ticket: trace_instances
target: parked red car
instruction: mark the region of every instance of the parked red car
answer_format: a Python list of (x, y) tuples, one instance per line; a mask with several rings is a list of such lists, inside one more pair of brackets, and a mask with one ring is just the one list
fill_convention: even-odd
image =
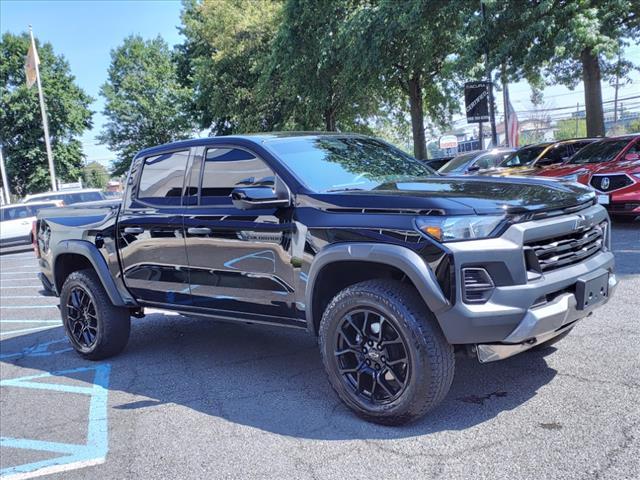
[(545, 169), (536, 175), (543, 176), (560, 177), (566, 179), (576, 181), (587, 184), (590, 178), (590, 174), (597, 169), (624, 159), (626, 154), (640, 153), (640, 134), (634, 134), (622, 136), (604, 138), (588, 145), (581, 149), (566, 162), (557, 166)]
[(640, 134), (633, 134), (624, 136), (605, 138), (589, 145), (580, 150), (567, 162), (557, 167), (546, 169), (537, 175), (544, 176), (558, 177), (590, 185), (598, 193), (598, 200), (601, 204), (605, 205), (614, 219), (622, 221), (627, 220), (632, 221), (640, 212)]
[[(640, 153), (627, 152), (622, 160), (600, 167), (593, 172), (589, 179), (589, 184), (597, 193), (598, 201), (606, 207), (614, 221), (627, 222), (633, 222), (636, 217), (640, 215)], [(636, 142), (636, 150), (640, 150), (640, 142)]]

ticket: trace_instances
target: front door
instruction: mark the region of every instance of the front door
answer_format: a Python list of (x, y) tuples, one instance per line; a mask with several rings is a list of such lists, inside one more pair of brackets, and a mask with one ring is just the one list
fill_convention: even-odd
[(194, 165), (187, 190), (193, 194), (192, 200), (195, 205), (189, 208), (185, 215), (185, 230), (193, 306), (205, 309), (218, 316), (272, 323), (298, 324), (299, 320), (293, 319), (295, 299), (293, 288), (293, 270), (289, 248), (292, 234), (291, 208), (266, 208), (247, 210), (235, 208), (229, 195), (235, 186), (274, 185), (275, 175), (265, 162), (247, 150), (230, 147), (214, 147), (202, 151), (202, 163)]
[(191, 304), (184, 233), (182, 195), (185, 173), (189, 159), (189, 149), (165, 153), (137, 160), (131, 175), (133, 183), (120, 215), (118, 225), (118, 239), (125, 284), (136, 298), (144, 303), (178, 306)]

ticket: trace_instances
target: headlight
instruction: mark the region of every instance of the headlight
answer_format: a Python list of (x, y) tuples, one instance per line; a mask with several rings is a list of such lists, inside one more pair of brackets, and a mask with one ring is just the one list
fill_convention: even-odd
[(454, 216), (448, 217), (444, 216), (440, 217), (437, 216), (421, 217), (416, 218), (416, 226), (421, 232), (441, 242), (487, 238), (494, 236), (500, 224), (505, 220), (504, 216), (476, 215), (471, 216)]

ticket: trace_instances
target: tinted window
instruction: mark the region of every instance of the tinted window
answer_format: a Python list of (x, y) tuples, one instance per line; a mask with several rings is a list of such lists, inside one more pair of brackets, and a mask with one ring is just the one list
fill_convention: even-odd
[(51, 195), (40, 196), (28, 200), (24, 203), (31, 203), (44, 201), (53, 200), (63, 200), (64, 202), (64, 198), (66, 194), (49, 194)]
[(173, 152), (145, 158), (139, 185), (138, 199), (151, 204), (162, 205), (180, 205), (184, 176), (189, 153), (186, 149), (185, 151)]
[(205, 157), (204, 170), (202, 177), (201, 204), (231, 204), (230, 193), (236, 186), (259, 185), (266, 185), (273, 186), (275, 181), (273, 172), (263, 161), (247, 151), (230, 148), (207, 149)]
[(27, 218), (33, 215), (28, 207), (24, 206), (20, 206), (18, 207), (14, 207), (2, 209), (2, 221), (6, 221)]
[(490, 153), (483, 155), (477, 159), (473, 164), (481, 169), (488, 169), (496, 167), (499, 161), (500, 161), (504, 158), (504, 154), (496, 153)]
[(500, 165), (502, 167), (507, 167), (526, 166), (532, 164), (544, 150), (548, 145), (538, 145), (540, 146), (525, 147), (509, 155)]
[(432, 176), (435, 172), (427, 166), (400, 150), (376, 139), (361, 137), (326, 136), (313, 138), (303, 137), (272, 141), (266, 144), (299, 179), (312, 190), (319, 192), (354, 190), (371, 190), (390, 182)]
[(581, 164), (607, 162), (613, 160), (628, 144), (629, 140), (602, 140), (588, 145), (582, 149), (572, 157), (569, 163), (574, 164)]
[(443, 173), (456, 172), (464, 172), (466, 168), (469, 163), (477, 155), (477, 151), (472, 153), (460, 155), (454, 158), (447, 163), (438, 170)]

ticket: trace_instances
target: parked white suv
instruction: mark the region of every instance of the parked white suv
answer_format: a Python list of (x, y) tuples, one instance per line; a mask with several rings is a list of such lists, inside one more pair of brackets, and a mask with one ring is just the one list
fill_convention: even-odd
[(28, 244), (32, 241), (31, 237), (32, 225), (36, 218), (37, 214), (41, 209), (48, 208), (59, 207), (63, 205), (62, 200), (44, 201), (35, 201), (28, 204), (12, 204), (0, 207), (0, 247), (7, 247)]
[(73, 190), (63, 190), (55, 192), (52, 191), (29, 195), (24, 198), (23, 203), (28, 203), (52, 200), (61, 200), (65, 205), (69, 205), (79, 203), (105, 200), (105, 197), (101, 190), (97, 189), (75, 189)]

